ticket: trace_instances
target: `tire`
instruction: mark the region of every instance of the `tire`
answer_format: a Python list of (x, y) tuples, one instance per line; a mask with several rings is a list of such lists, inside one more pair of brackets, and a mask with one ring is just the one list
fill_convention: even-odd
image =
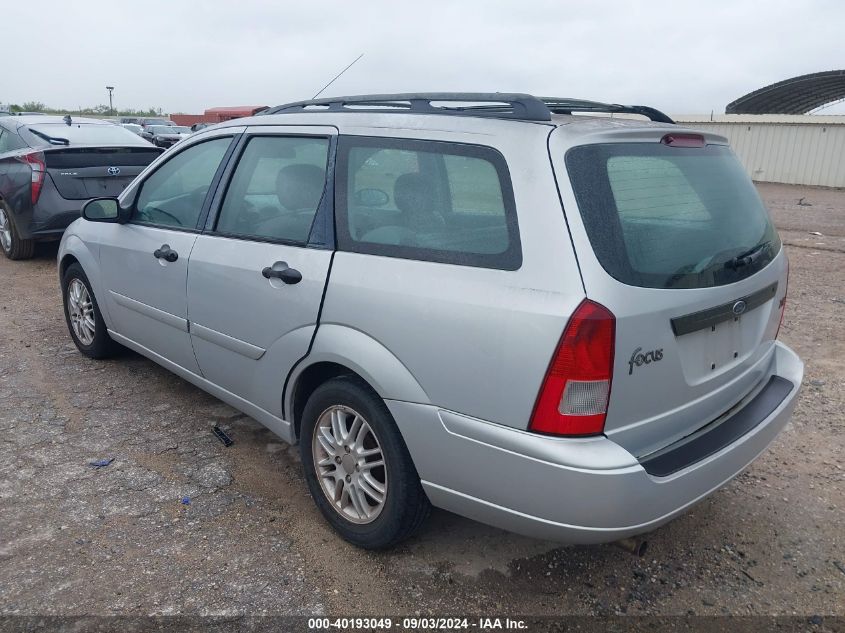
[(34, 254), (35, 240), (29, 239), (22, 239), (19, 234), (13, 219), (11, 210), (5, 203), (0, 201), (0, 248), (6, 257), (12, 260), (23, 260), (32, 258)]
[[(121, 346), (110, 337), (89, 281), (82, 268), (78, 263), (72, 263), (64, 273), (61, 282), (64, 312), (70, 336), (81, 353), (93, 359), (104, 359), (113, 356), (120, 351)], [(73, 323), (79, 323), (79, 334)]]
[[(326, 520), (344, 539), (361, 548), (376, 550), (389, 548), (412, 535), (421, 525), (430, 512), (430, 506), (407, 448), (385, 403), (366, 383), (354, 377), (347, 376), (332, 379), (318, 387), (308, 399), (302, 415), (300, 439), (300, 450), (305, 477), (312, 497)], [(344, 443), (352, 449), (347, 452), (338, 442), (335, 457), (325, 448), (332, 445), (321, 429), (336, 412), (346, 432), (355, 430), (355, 415), (362, 420), (357, 434), (350, 432)], [(340, 486), (340, 492), (335, 496), (342, 505), (346, 494), (346, 510), (330, 500), (328, 488)], [(368, 496), (379, 492), (374, 482), (383, 486), (383, 501), (379, 504), (376, 496)], [(364, 516), (359, 509), (364, 503), (374, 516)], [(361, 456), (360, 451), (372, 453), (375, 447), (380, 449), (380, 454)], [(373, 467), (381, 456), (384, 467)], [(319, 460), (315, 466), (315, 454)]]

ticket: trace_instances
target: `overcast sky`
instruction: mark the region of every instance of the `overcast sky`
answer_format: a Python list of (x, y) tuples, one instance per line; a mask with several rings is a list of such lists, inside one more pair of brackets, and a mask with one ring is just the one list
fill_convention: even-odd
[[(166, 112), (201, 112), (207, 107), (233, 105), (272, 105), (310, 97), (361, 52), (365, 56), (322, 95), (412, 91), (510, 91), (652, 105), (672, 113), (723, 112), (727, 102), (764, 85), (804, 73), (845, 68), (845, 3), (840, 0), (754, 0), (668, 1), (468, 0), (440, 1), (365, 0), (277, 2), (254, 0), (145, 0), (141, 3), (97, 0), (52, 1), (43, 3), (5, 2), (0, 16), (4, 52), (0, 74), (0, 103), (44, 102), (52, 106), (73, 108), (107, 103), (106, 85), (114, 85), (115, 108), (161, 108)], [(845, 111), (841, 105), (825, 113)]]

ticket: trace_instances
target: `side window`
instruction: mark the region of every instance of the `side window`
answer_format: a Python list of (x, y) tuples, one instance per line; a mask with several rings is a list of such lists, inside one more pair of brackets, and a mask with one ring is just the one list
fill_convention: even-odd
[(329, 143), (327, 138), (304, 137), (266, 136), (252, 138), (244, 149), (225, 195), (215, 229), (219, 233), (233, 236), (303, 243), (307, 242), (314, 217), (324, 193)]
[(342, 249), (388, 256), (512, 270), (521, 266), (521, 252), (510, 177), (503, 157), (493, 148), (433, 141), (346, 137), (341, 142), (338, 164), (338, 235)]
[(132, 217), (132, 221), (178, 228), (195, 229), (207, 191), (227, 149), (232, 141), (232, 137), (222, 137), (197, 144), (175, 155), (161, 166), (148, 178), (143, 182)]

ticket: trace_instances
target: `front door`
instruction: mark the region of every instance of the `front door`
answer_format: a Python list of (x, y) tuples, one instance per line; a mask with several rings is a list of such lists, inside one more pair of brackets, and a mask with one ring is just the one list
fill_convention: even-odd
[(220, 211), (208, 223), (206, 232), (198, 237), (191, 255), (188, 279), (188, 308), (194, 352), (205, 378), (281, 419), (281, 407), (283, 382), (294, 364), (307, 353), (314, 332), (333, 251), (326, 245), (317, 246), (311, 236), (315, 219), (331, 215), (332, 196), (326, 185), (334, 128), (248, 127), (244, 143), (225, 193), (212, 206)]
[(100, 247), (100, 258), (107, 305), (113, 330), (143, 348), (194, 373), (199, 373), (188, 332), (186, 288), (189, 256), (199, 234), (198, 226), (204, 202), (213, 179), (233, 139), (231, 134), (195, 144), (173, 155), (140, 184), (129, 224), (104, 225)]

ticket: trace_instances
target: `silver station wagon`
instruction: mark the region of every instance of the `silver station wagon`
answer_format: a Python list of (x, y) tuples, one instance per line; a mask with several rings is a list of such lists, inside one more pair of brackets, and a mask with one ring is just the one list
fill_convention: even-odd
[(299, 442), (309, 490), (326, 520), (348, 541), (366, 548), (388, 548), (417, 530), (432, 505), (515, 532), (571, 543), (609, 542), (649, 531), (667, 522), (736, 476), (765, 449), (789, 420), (804, 371), (800, 358), (776, 339), (786, 302), (788, 263), (778, 235), (749, 178), (722, 137), (682, 128), (653, 108), (514, 94), (425, 94), (333, 98), (290, 104), (205, 129), (156, 159), (118, 198), (92, 200), (63, 236), (58, 259), (69, 332), (82, 354), (101, 359), (125, 345), (258, 420), (288, 442)]

